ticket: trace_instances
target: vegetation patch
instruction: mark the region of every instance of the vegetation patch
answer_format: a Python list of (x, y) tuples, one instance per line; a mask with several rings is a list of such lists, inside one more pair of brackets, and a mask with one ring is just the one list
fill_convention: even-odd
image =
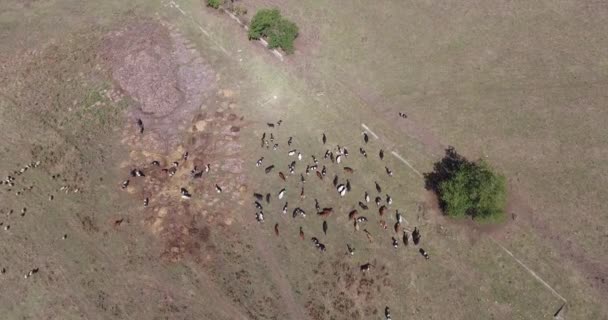
[(251, 20), (249, 32), (249, 39), (259, 39), (264, 38), (268, 40), (269, 49), (280, 48), (288, 54), (294, 53), (294, 42), (298, 35), (299, 30), (296, 24), (282, 17), (278, 9), (262, 9), (256, 13), (252, 20)]
[(215, 9), (219, 9), (219, 7), (223, 4), (223, 0), (207, 0), (207, 6)]
[(470, 161), (457, 153), (451, 146), (446, 151), (445, 157), (434, 165), (434, 171), (425, 174), (426, 188), (435, 191), (438, 196), (441, 208), (446, 215), (453, 217), (460, 217), (469, 216), (479, 221), (497, 221), (502, 219), (506, 202), (506, 181), (505, 177), (495, 172), (488, 163), (481, 159), (475, 162)]

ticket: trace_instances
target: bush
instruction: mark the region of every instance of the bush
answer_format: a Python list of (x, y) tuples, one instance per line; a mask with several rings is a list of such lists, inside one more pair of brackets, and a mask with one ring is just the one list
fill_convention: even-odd
[(271, 49), (279, 47), (289, 54), (294, 52), (294, 48), (293, 41), (297, 38), (299, 30), (295, 23), (281, 17), (281, 15), (278, 9), (264, 9), (257, 12), (251, 21), (249, 32), (249, 38), (254, 39), (267, 38)]
[(479, 220), (500, 220), (504, 215), (504, 210), (506, 202), (506, 181), (505, 177), (494, 172), (485, 161), (471, 162), (459, 155), (451, 147), (446, 150), (446, 155), (440, 162), (436, 163), (434, 172), (425, 174), (427, 186), (438, 194), (441, 206), (445, 214), (454, 217), (470, 216)]
[(223, 4), (223, 0), (207, 0), (207, 6), (212, 8), (217, 9)]

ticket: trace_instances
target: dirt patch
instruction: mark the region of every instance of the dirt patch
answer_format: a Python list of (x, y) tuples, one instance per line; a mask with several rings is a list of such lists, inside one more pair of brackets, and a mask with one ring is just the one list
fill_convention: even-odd
[(170, 27), (156, 21), (140, 21), (131, 24), (118, 31), (112, 32), (105, 36), (102, 47), (102, 56), (108, 67), (116, 84), (134, 100), (135, 104), (130, 110), (130, 117), (133, 124), (138, 118), (143, 121), (146, 138), (142, 142), (147, 144), (149, 149), (159, 153), (169, 152), (180, 140), (180, 132), (184, 130), (191, 120), (193, 114), (201, 108), (206, 94), (211, 91), (215, 82), (215, 75), (190, 42)]

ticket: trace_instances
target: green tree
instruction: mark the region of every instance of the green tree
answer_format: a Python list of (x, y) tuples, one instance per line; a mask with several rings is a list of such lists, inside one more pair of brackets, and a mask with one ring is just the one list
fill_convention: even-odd
[(281, 17), (280, 13), (278, 9), (262, 9), (256, 13), (251, 21), (248, 36), (249, 34), (249, 39), (258, 39), (269, 36), (269, 31), (276, 26)]
[(489, 164), (482, 160), (473, 163), (457, 153), (452, 146), (446, 149), (446, 154), (442, 160), (434, 164), (434, 171), (424, 175), (427, 189), (433, 190), (438, 196), (441, 207), (445, 214), (454, 217), (470, 216), (479, 220), (500, 220), (504, 215), (504, 210), (506, 202), (506, 181), (505, 177), (493, 171)]
[(215, 9), (217, 9), (223, 4), (223, 0), (207, 0), (207, 6), (211, 7)]
[(250, 39), (254, 39), (267, 38), (271, 49), (279, 47), (289, 54), (294, 52), (294, 41), (297, 37), (299, 31), (297, 26), (292, 22), (282, 17), (278, 9), (262, 9), (256, 13), (250, 23), (249, 36)]

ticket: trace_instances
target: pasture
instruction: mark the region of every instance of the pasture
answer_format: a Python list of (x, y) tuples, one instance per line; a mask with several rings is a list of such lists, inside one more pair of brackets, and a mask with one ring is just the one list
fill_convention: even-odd
[[(608, 313), (605, 307), (606, 223), (600, 186), (605, 180), (606, 132), (600, 129), (608, 114), (602, 108), (606, 73), (601, 18), (606, 9), (599, 4), (586, 6), (511, 4), (507, 7), (465, 2), (455, 5), (387, 2), (370, 7), (366, 2), (343, 3), (242, 1), (249, 9), (276, 5), (301, 28), (294, 55), (281, 62), (261, 46), (248, 41), (245, 32), (231, 19), (195, 1), (77, 2), (62, 0), (2, 3), (0, 121), (3, 138), (0, 172), (9, 174), (34, 160), (42, 163), (18, 176), (15, 187), (2, 189), (2, 220), (11, 230), (1, 230), (4, 272), (0, 308), (4, 318), (93, 319), (383, 319), (386, 305), (395, 319), (551, 319), (566, 298), (565, 319), (603, 319)], [(429, 171), (449, 144), (471, 158), (486, 157), (510, 178), (509, 222), (497, 228), (444, 219), (418, 173)], [(421, 229), (421, 245), (392, 247), (390, 238), (403, 236), (393, 231), (396, 209), (404, 216), (403, 229)], [(303, 185), (299, 177), (314, 155), (328, 171), (322, 181), (312, 171)], [(263, 201), (264, 223), (256, 222), (253, 193), (271, 194), (270, 202)], [(339, 165), (322, 156), (338, 144), (350, 152)], [(370, 220), (356, 232), (347, 214), (355, 208)], [(343, 184), (348, 177), (353, 189), (341, 198), (331, 181), (336, 173)], [(373, 198), (392, 196), (388, 214), (380, 217)], [(260, 147), (261, 134), (272, 134), (278, 149)], [(314, 199), (335, 211), (328, 217), (317, 216)], [(367, 190), (372, 198), (367, 211), (357, 206)], [(196, 180), (190, 175), (210, 164), (210, 170)], [(323, 253), (309, 240), (313, 236), (327, 246)], [(291, 217), (296, 205), (306, 211), (306, 217)], [(129, 177), (133, 168), (141, 169), (147, 177)], [(293, 148), (302, 153), (302, 161), (286, 153)], [(192, 199), (181, 199), (180, 188), (187, 188)], [(296, 160), (295, 175), (288, 174), (288, 163)], [(375, 265), (368, 273), (359, 271), (365, 262)], [(363, 124), (368, 128), (369, 143), (362, 141)], [(431, 255), (428, 261), (417, 252), (421, 246)], [(135, 121), (142, 118), (145, 129), (141, 135)], [(174, 161), (179, 162), (174, 175), (167, 175)], [(280, 189), (287, 188), (284, 199), (276, 199)], [(120, 187), (125, 178), (131, 181), (126, 189)], [(23, 278), (34, 267), (40, 272)], [(289, 204), (287, 214), (281, 212), (286, 200)], [(349, 256), (347, 243), (357, 250)], [(263, 156), (263, 166), (254, 165)]]

